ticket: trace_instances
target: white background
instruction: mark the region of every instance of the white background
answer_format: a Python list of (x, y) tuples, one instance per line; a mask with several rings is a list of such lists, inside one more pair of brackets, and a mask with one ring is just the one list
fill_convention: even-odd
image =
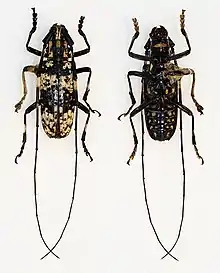
[[(219, 83), (219, 6), (214, 0), (207, 2), (187, 0), (164, 1), (130, 0), (113, 1), (59, 0), (35, 1), (34, 0), (6, 1), (1, 8), (1, 38), (0, 49), (1, 55), (0, 128), (0, 167), (1, 184), (0, 197), (0, 258), (0, 273), (104, 273), (129, 273), (133, 272), (168, 273), (219, 273), (220, 220), (219, 151)], [(54, 252), (61, 257), (60, 261), (51, 255), (42, 261), (40, 259), (47, 251), (39, 236), (35, 217), (33, 191), (33, 171), (35, 140), (35, 112), (29, 115), (27, 124), (28, 138), (24, 153), (18, 165), (14, 164), (14, 157), (19, 152), (23, 130), (23, 111), (35, 100), (35, 76), (27, 75), (28, 96), (19, 114), (14, 113), (14, 106), (20, 99), (22, 93), (21, 74), (22, 68), (26, 65), (38, 63), (39, 58), (25, 51), (25, 43), (32, 25), (32, 13), (30, 8), (35, 6), (38, 14), (38, 28), (32, 39), (32, 46), (41, 49), (42, 40), (52, 24), (56, 22), (64, 24), (75, 42), (74, 49), (79, 50), (85, 47), (82, 37), (78, 35), (77, 29), (78, 21), (81, 15), (85, 16), (84, 30), (91, 45), (91, 53), (76, 60), (77, 67), (91, 66), (93, 72), (91, 84), (91, 92), (88, 99), (91, 105), (102, 113), (102, 118), (92, 115), (88, 130), (87, 146), (95, 160), (91, 163), (85, 155), (81, 146), (80, 137), (85, 121), (84, 113), (79, 112), (79, 166), (75, 201), (70, 223), (62, 240)], [(192, 54), (178, 61), (180, 66), (193, 68), (196, 72), (196, 97), (205, 109), (203, 117), (199, 115), (190, 97), (191, 77), (183, 78), (183, 103), (194, 111), (197, 142), (200, 152), (205, 160), (205, 165), (201, 166), (191, 143), (191, 119), (184, 114), (184, 135), (186, 170), (186, 208), (183, 229), (180, 240), (172, 253), (179, 258), (179, 263), (168, 257), (163, 260), (159, 259), (165, 254), (156, 239), (149, 222), (144, 200), (141, 176), (140, 144), (135, 158), (130, 167), (125, 164), (133, 148), (133, 140), (128, 118), (117, 121), (117, 116), (126, 110), (130, 105), (126, 75), (129, 70), (141, 70), (142, 62), (129, 58), (127, 52), (133, 33), (132, 17), (137, 17), (140, 27), (140, 35), (135, 44), (133, 52), (144, 53), (143, 47), (148, 38), (148, 34), (155, 25), (162, 24), (168, 29), (170, 36), (176, 45), (176, 53), (186, 49), (186, 42), (180, 31), (179, 15), (182, 8), (186, 9), (186, 27), (192, 47)], [(70, 202), (73, 180), (74, 152), (74, 131), (64, 140), (50, 140), (40, 126), (39, 153), (37, 175), (40, 220), (45, 238), (50, 247), (55, 243), (66, 220)], [(169, 249), (175, 241), (180, 221), (182, 185), (182, 174), (178, 128), (171, 141), (163, 143), (151, 140), (146, 133), (145, 161), (149, 201), (154, 223), (164, 245)], [(81, 99), (85, 88), (86, 76), (79, 75), (79, 93)], [(140, 97), (140, 81), (134, 78), (133, 83), (137, 104)], [(133, 119), (140, 137), (140, 115)]]

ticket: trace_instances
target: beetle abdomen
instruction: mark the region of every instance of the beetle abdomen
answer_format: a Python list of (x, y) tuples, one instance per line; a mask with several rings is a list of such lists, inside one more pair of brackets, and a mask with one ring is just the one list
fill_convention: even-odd
[(151, 138), (155, 140), (161, 141), (168, 140), (172, 137), (175, 131), (177, 122), (177, 110), (175, 106), (172, 107), (172, 108), (161, 111), (152, 109), (145, 109), (145, 116), (147, 129)]
[(76, 97), (77, 83), (71, 75), (60, 76), (46, 73), (42, 73), (40, 77), (40, 87), (41, 115), (43, 128), (46, 134), (51, 138), (63, 138), (67, 136), (70, 132), (72, 127), (74, 115), (74, 101)]
[(70, 132), (72, 127), (74, 115), (74, 111), (72, 110), (68, 110), (68, 112), (63, 113), (59, 112), (59, 115), (58, 113), (54, 113), (54, 114), (49, 113), (48, 108), (44, 108), (44, 109), (41, 114), (42, 116), (42, 122), (43, 128), (46, 134), (51, 138), (63, 138), (67, 136)]

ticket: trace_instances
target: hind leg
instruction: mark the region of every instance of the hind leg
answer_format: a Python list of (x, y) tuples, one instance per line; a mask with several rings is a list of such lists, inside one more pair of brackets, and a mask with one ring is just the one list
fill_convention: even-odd
[(84, 151), (87, 157), (88, 155), (90, 159), (90, 161), (93, 161), (93, 159), (90, 154), (85, 143), (86, 135), (87, 127), (89, 122), (90, 116), (90, 112), (88, 108), (79, 102), (77, 104), (78, 108), (88, 115), (86, 121), (82, 135), (81, 139), (83, 148), (84, 148)]

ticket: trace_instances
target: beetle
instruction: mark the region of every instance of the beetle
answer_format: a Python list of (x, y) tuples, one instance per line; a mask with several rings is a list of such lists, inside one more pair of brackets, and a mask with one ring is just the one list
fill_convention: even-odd
[[(185, 38), (188, 49), (180, 53), (176, 54), (174, 48), (175, 45), (169, 36), (165, 27), (161, 26), (154, 27), (149, 35), (150, 36), (145, 45), (145, 55), (136, 54), (132, 52), (132, 48), (135, 41), (139, 35), (139, 26), (136, 18), (133, 19), (135, 33), (131, 41), (128, 51), (129, 56), (138, 60), (144, 61), (144, 63), (142, 71), (129, 71), (127, 76), (129, 87), (129, 95), (132, 103), (127, 112), (117, 117), (120, 121), (122, 116), (130, 115), (130, 122), (133, 134), (134, 148), (127, 162), (128, 166), (134, 158), (137, 150), (138, 140), (132, 118), (139, 113), (141, 114), (142, 140), (142, 178), (146, 205), (149, 219), (154, 232), (159, 243), (166, 252), (162, 259), (168, 255), (178, 261), (171, 253), (179, 240), (183, 222), (185, 201), (185, 167), (183, 149), (182, 114), (182, 111), (191, 117), (192, 125), (192, 141), (197, 157), (201, 160), (201, 164), (205, 163), (199, 152), (196, 143), (194, 128), (194, 117), (193, 112), (182, 103), (181, 80), (184, 75), (192, 75), (193, 79), (192, 81), (191, 96), (199, 113), (203, 115), (203, 107), (196, 101), (194, 92), (195, 82), (195, 71), (189, 68), (182, 68), (177, 65), (177, 60), (190, 54), (191, 48), (188, 36), (185, 29), (185, 10), (182, 10), (180, 17), (180, 24), (181, 32)], [(183, 194), (182, 213), (180, 225), (177, 238), (170, 250), (167, 250), (162, 243), (154, 226), (152, 221), (148, 203), (146, 186), (145, 181), (144, 154), (144, 119), (149, 136), (154, 140), (159, 141), (169, 141), (175, 133), (177, 124), (178, 112), (180, 119), (180, 136), (183, 178)], [(142, 82), (141, 101), (139, 106), (132, 110), (136, 102), (133, 92), (130, 76), (140, 77)]]
[[(26, 45), (26, 49), (31, 53), (40, 57), (39, 65), (33, 66), (34, 65), (25, 66), (22, 73), (22, 78), (24, 90), (24, 94), (20, 101), (15, 106), (15, 111), (18, 112), (27, 94), (27, 87), (25, 77), (25, 72), (29, 72), (33, 73), (37, 76), (36, 101), (25, 110), (24, 117), (24, 130), (22, 144), (20, 152), (15, 159), (16, 164), (23, 152), (27, 138), (26, 135), (26, 123), (27, 115), (36, 109), (36, 143), (34, 169), (34, 191), (36, 216), (40, 235), (43, 242), (49, 251), (42, 259), (51, 253), (59, 258), (53, 251), (61, 239), (69, 221), (74, 200), (77, 174), (77, 167), (78, 161), (77, 156), (78, 152), (77, 137), (77, 130), (78, 108), (87, 115), (87, 117), (81, 139), (83, 148), (86, 155), (92, 161), (93, 159), (88, 150), (85, 143), (87, 126), (89, 122), (91, 112), (100, 114), (97, 110), (93, 110), (87, 101), (87, 97), (90, 91), (89, 87), (92, 72), (90, 67), (76, 68), (75, 58), (86, 54), (90, 52), (90, 46), (86, 36), (82, 30), (83, 22), (85, 17), (81, 16), (78, 25), (78, 31), (85, 41), (86, 48), (75, 52), (73, 49), (73, 41), (64, 25), (54, 24), (50, 29), (48, 33), (43, 40), (43, 47), (42, 51), (37, 50), (29, 45), (31, 38), (37, 27), (37, 14), (33, 7), (33, 26), (29, 34)], [(45, 241), (42, 233), (38, 215), (36, 173), (37, 164), (38, 144), (39, 112), (39, 107), (43, 129), (49, 138), (64, 138), (69, 135), (75, 118), (75, 171), (71, 204), (69, 210), (68, 218), (66, 222), (59, 238), (54, 246), (50, 248)], [(89, 73), (85, 92), (83, 96), (83, 100), (86, 106), (78, 100), (77, 81), (77, 75), (83, 73)]]

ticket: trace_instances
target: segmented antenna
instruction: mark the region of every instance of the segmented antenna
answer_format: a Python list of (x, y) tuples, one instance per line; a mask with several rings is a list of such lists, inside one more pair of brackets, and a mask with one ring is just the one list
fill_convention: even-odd
[(81, 16), (79, 22), (78, 26), (78, 30), (81, 31), (83, 26), (83, 21), (84, 23), (85, 16)]
[(135, 32), (138, 32), (139, 34), (139, 27), (138, 22), (136, 18), (134, 18), (132, 19), (134, 26)]
[(182, 9), (182, 14), (180, 16), (180, 24), (181, 30), (185, 28), (185, 11), (187, 10)]
[(32, 8), (33, 12), (32, 16), (33, 20), (33, 29), (35, 29), (36, 31), (37, 21), (37, 13), (35, 12), (35, 8)]

